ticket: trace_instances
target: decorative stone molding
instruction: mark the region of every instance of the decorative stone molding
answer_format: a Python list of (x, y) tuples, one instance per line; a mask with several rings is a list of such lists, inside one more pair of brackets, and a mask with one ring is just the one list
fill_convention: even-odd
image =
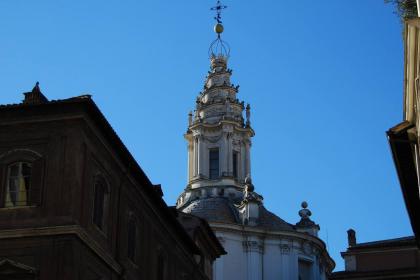
[(303, 242), (301, 248), (302, 253), (306, 254), (307, 255), (311, 255), (312, 253), (312, 247), (310, 243), (308, 242)]
[(0, 160), (4, 159), (2, 158), (7, 158), (14, 155), (26, 155), (26, 157), (34, 158), (32, 159), (34, 160), (42, 157), (43, 156), (39, 153), (30, 149), (12, 149), (0, 155)]
[(39, 237), (52, 238), (55, 236), (60, 236), (73, 235), (78, 237), (84, 245), (90, 248), (94, 252), (117, 273), (120, 274), (122, 273), (122, 269), (119, 263), (114, 260), (113, 256), (103, 249), (101, 245), (87, 233), (85, 229), (77, 225), (70, 225), (68, 226), (59, 226), (40, 228), (29, 228), (21, 229), (1, 230), (0, 233), (0, 239), (5, 240), (9, 239), (13, 239), (17, 237)]
[(212, 143), (216, 143), (221, 139), (222, 135), (218, 135), (220, 136), (204, 136), (204, 139), (209, 142)]
[(264, 248), (262, 244), (260, 242), (256, 241), (243, 241), (242, 244), (245, 252), (254, 252), (263, 253)]
[(286, 254), (286, 255), (290, 253), (291, 249), (289, 245), (285, 244), (280, 244), (279, 246), (281, 253), (282, 254)]
[[(38, 272), (36, 268), (20, 263), (19, 263), (9, 259), (4, 259), (0, 261), (0, 278), (3, 279), (9, 279), (9, 277), (14, 279), (15, 274), (17, 274), (21, 276), (26, 276), (31, 278), (37, 274)], [(3, 278), (3, 277), (7, 277), (8, 278)]]
[(232, 142), (233, 145), (236, 146), (240, 146), (242, 143), (243, 142), (239, 139), (233, 139)]

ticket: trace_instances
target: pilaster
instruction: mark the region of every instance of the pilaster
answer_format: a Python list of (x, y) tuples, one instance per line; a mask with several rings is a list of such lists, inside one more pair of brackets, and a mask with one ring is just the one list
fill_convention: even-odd
[(234, 135), (230, 132), (228, 133), (227, 134), (227, 152), (225, 155), (227, 166), (227, 171), (226, 175), (229, 176), (231, 176), (233, 172), (232, 156), (233, 152), (232, 147), (232, 135)]
[(198, 176), (201, 177), (204, 173), (204, 159), (203, 161), (204, 156), (203, 137), (202, 135), (198, 135), (197, 137), (198, 141)]
[(196, 177), (198, 176), (198, 138), (195, 136), (194, 135), (193, 142), (193, 155), (194, 153), (193, 160), (193, 176)]
[(226, 173), (228, 169), (228, 165), (226, 160), (226, 156), (225, 156), (228, 152), (228, 132), (223, 131), (221, 144), (220, 149), (220, 158), (219, 156), (221, 175)]
[(294, 279), (290, 277), (290, 275), (291, 251), (292, 250), (290, 245), (287, 243), (281, 243), (279, 246), (279, 248), (281, 256), (281, 260), (280, 264), (282, 268), (281, 275), (280, 274), (279, 280), (285, 280)]
[(246, 253), (247, 257), (247, 270), (248, 280), (262, 280), (263, 273), (262, 268), (263, 270), (263, 261), (264, 245), (262, 241), (255, 238), (249, 238), (245, 241), (243, 241), (243, 248)]
[(247, 176), (251, 174), (251, 162), (250, 155), (251, 141), (248, 139), (246, 139), (245, 142), (245, 153), (246, 157), (245, 162), (245, 171), (246, 175), (244, 176)]

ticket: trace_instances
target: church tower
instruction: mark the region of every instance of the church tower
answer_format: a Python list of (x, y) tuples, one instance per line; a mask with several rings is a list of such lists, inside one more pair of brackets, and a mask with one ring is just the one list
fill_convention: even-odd
[(334, 263), (328, 254), (325, 244), (318, 237), (319, 226), (309, 218), (312, 214), (306, 202), (302, 203), (302, 208), (299, 212), (301, 219), (295, 224), (288, 223), (266, 209), (263, 204), (263, 197), (255, 192), (251, 174), (251, 142), (255, 133), (251, 126), (251, 107), (238, 99), (239, 86), (231, 84), (232, 70), (227, 67), (230, 51), (229, 45), (221, 38), (224, 28), (221, 21), (221, 11), (226, 7), (217, 0), (217, 6), (211, 9), (216, 11), (216, 24), (214, 28), (217, 37), (209, 47), (210, 66), (203, 89), (196, 98), (196, 105), (194, 113), (190, 112), (188, 116), (188, 128), (184, 136), (188, 144), (188, 182), (184, 191), (177, 200), (177, 207), (180, 211), (198, 216), (207, 220), (228, 254), (217, 260), (213, 268), (214, 279), (219, 280), (237, 279), (250, 280), (298, 279), (303, 280), (325, 280), (334, 267)]
[[(189, 124), (185, 137), (188, 143), (188, 183), (186, 196), (191, 196), (189, 190), (200, 193), (200, 196), (217, 195), (221, 193), (225, 193), (234, 198), (241, 199), (246, 180), (251, 180), (251, 161), (250, 157), (251, 139), (254, 135), (250, 120), (250, 106), (237, 98), (239, 87), (231, 83), (232, 70), (227, 67), (229, 55), (229, 47), (221, 38), (223, 28), (219, 18), (215, 30), (218, 37), (211, 45), (209, 51), (211, 65), (202, 92), (197, 96), (195, 112), (189, 114)], [(181, 197), (180, 203), (189, 198)]]

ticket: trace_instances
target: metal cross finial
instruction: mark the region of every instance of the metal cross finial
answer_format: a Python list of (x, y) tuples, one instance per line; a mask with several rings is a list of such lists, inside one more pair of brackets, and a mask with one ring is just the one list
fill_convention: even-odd
[(211, 10), (217, 11), (216, 12), (216, 17), (213, 18), (220, 24), (222, 23), (221, 18), (221, 14), (222, 10), (227, 8), (227, 6), (226, 5), (222, 5), (221, 1), (219, 0), (218, 1), (216, 6), (211, 8)]

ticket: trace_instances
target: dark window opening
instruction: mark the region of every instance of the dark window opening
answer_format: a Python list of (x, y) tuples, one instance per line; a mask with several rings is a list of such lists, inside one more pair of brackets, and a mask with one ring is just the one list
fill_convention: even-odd
[(93, 222), (97, 227), (103, 231), (104, 231), (105, 227), (105, 219), (106, 211), (108, 200), (108, 195), (107, 186), (104, 180), (103, 179), (99, 179), (95, 181), (94, 192), (94, 203)]
[(233, 157), (232, 161), (233, 165), (233, 176), (234, 178), (238, 178), (238, 152), (234, 151), (233, 153)]
[(220, 196), (224, 196), (225, 192), (224, 188), (223, 188), (221, 189), (220, 189), (218, 193)]
[(8, 167), (8, 176), (6, 193), (4, 202), (4, 206), (9, 208), (13, 207), (26, 206), (32, 205), (31, 198), (31, 180), (32, 166), (30, 163), (22, 162), (18, 162), (13, 164)]
[(211, 149), (209, 152), (209, 178), (212, 179), (217, 179), (219, 176), (219, 149)]
[(299, 278), (297, 279), (302, 280), (310, 280), (313, 278), (311, 277), (312, 271), (312, 263), (308, 261), (300, 259), (299, 258), (298, 264)]

